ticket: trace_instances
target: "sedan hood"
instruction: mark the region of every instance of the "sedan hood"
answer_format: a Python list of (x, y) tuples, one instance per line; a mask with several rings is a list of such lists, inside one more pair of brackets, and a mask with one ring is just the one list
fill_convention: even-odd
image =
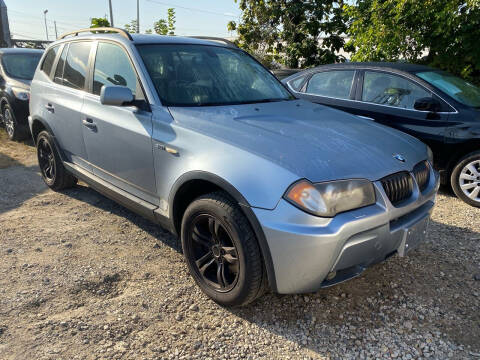
[[(265, 158), (287, 169), (301, 178), (306, 178), (313, 182), (353, 178), (365, 178), (373, 181), (395, 172), (412, 169), (415, 164), (427, 158), (426, 147), (419, 140), (395, 130), (328, 107), (299, 100), (270, 103), (226, 106), (198, 107), (171, 107), (170, 111), (178, 125), (183, 126), (241, 148), (252, 153)], [(404, 163), (393, 157), (397, 154), (404, 158)], [(236, 159), (232, 159), (232, 166), (235, 166)]]
[(16, 87), (27, 90), (30, 90), (31, 82), (31, 80), (27, 80), (14, 78), (8, 78), (8, 84), (11, 86)]

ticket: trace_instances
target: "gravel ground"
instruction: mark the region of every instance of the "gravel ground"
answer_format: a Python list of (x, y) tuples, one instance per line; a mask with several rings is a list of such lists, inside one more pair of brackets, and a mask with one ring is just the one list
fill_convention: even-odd
[(35, 151), (32, 145), (8, 142), (0, 131), (0, 359), (188, 359), (193, 358), (230, 359), (285, 358), (344, 359), (391, 358), (480, 359), (480, 211), (461, 202), (445, 191), (439, 195), (427, 241), (405, 258), (395, 257), (368, 270), (359, 278), (313, 294), (286, 296), (269, 293), (248, 307), (237, 309), (223, 309), (203, 295), (188, 274), (177, 239), (160, 228), (98, 194), (83, 184), (62, 193), (52, 192), (43, 185), (36, 164)]

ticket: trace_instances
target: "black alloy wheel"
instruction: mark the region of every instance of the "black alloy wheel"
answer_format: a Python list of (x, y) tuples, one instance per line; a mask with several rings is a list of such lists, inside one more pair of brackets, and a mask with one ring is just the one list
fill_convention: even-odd
[(47, 183), (54, 183), (55, 179), (56, 171), (56, 165), (54, 153), (52, 148), (47, 139), (43, 137), (39, 139), (37, 146), (39, 166), (41, 170), (42, 174), (44, 178)]
[(77, 182), (77, 179), (66, 170), (59, 155), (53, 139), (47, 131), (41, 131), (36, 138), (37, 154), (38, 161), (42, 176), (43, 179), (47, 186), (51, 188), (52, 190), (57, 191), (74, 186)]
[(257, 239), (248, 220), (238, 204), (227, 194), (222, 191), (218, 191), (203, 195), (194, 200), (186, 209), (182, 219), (181, 230), (182, 249), (191, 275), (203, 292), (219, 304), (225, 306), (237, 306), (246, 305), (262, 295), (267, 286), (266, 273), (261, 253)]
[(190, 224), (188, 232), (189, 236), (186, 243), (195, 261), (195, 270), (204, 282), (209, 286), (220, 292), (226, 292), (232, 289), (238, 281), (239, 269), (239, 262), (237, 250), (231, 236), (226, 228), (220, 220), (209, 214), (201, 214), (196, 216)]

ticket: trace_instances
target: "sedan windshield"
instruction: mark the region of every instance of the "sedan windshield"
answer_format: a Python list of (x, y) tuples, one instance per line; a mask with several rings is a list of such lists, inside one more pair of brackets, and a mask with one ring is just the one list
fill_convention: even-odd
[(480, 105), (480, 88), (462, 79), (445, 72), (433, 71), (429, 71), (425, 72), (418, 72), (416, 75), (447, 94), (456, 100), (465, 105), (478, 108)]
[(157, 45), (139, 45), (138, 49), (163, 104), (167, 106), (206, 106), (240, 104), (289, 100), (294, 98), (271, 73), (246, 53), (240, 50), (215, 46), (199, 45), (155, 44)]
[(2, 57), (2, 62), (4, 70), (9, 77), (26, 80), (32, 80), (38, 63), (42, 55), (41, 53), (37, 54), (4, 54)]

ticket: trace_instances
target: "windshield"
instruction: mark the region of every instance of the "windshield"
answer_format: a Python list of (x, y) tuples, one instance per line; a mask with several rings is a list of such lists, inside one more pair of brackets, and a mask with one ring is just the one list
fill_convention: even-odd
[(460, 78), (445, 72), (433, 71), (429, 71), (427, 72), (418, 72), (416, 75), (444, 92), (456, 100), (465, 105), (480, 108), (480, 88)]
[(26, 80), (32, 80), (38, 63), (42, 55), (41, 53), (37, 54), (4, 54), (2, 57), (2, 62), (4, 70), (9, 77)]
[(215, 46), (201, 45), (193, 45), (157, 44), (155, 45), (139, 45), (138, 49), (163, 104), (167, 106), (208, 106), (280, 101), (293, 99), (293, 97), (271, 73), (246, 53), (240, 50)]

